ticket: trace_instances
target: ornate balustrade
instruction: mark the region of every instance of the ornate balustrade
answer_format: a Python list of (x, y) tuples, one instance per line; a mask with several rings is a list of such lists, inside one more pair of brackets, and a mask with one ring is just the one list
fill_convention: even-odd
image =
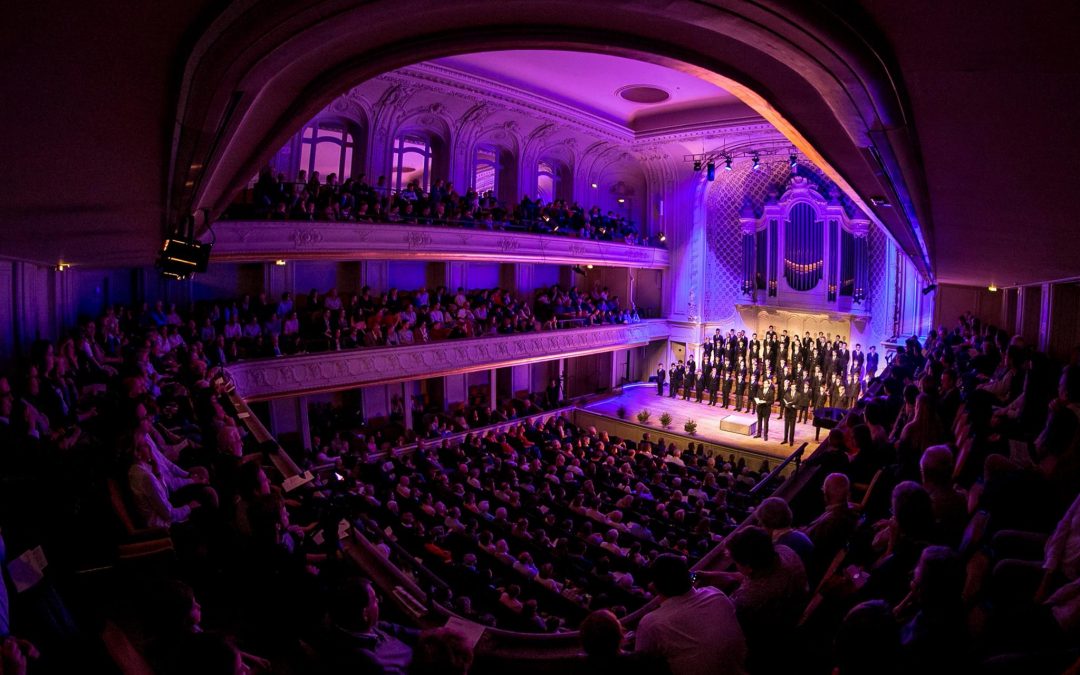
[(364, 386), (451, 375), (559, 358), (579, 356), (644, 345), (654, 340), (667, 338), (669, 330), (667, 320), (648, 320), (636, 324), (610, 325), (459, 340), (451, 340), (411, 346), (363, 349), (238, 362), (227, 367), (238, 392), (247, 401), (264, 400), (318, 392), (335, 391)]
[(407, 259), (445, 261), (541, 262), (558, 264), (597, 265), (657, 269), (669, 266), (669, 253), (666, 249), (554, 235), (419, 225), (278, 221), (218, 221), (213, 227), (215, 242), (213, 256), (216, 261), (252, 262), (277, 260), (338, 259)]

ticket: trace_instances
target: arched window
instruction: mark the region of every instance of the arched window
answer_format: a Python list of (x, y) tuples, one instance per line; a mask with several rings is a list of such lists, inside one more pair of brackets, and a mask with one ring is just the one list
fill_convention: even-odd
[(423, 136), (415, 134), (407, 134), (398, 137), (394, 140), (392, 163), (393, 189), (400, 191), (414, 181), (418, 181), (424, 191), (430, 190), (432, 159), (432, 146), (430, 140)]
[(555, 168), (552, 163), (546, 160), (542, 160), (538, 163), (537, 196), (540, 201), (547, 203), (554, 201), (556, 194), (558, 176)]
[(499, 195), (499, 176), (500, 172), (499, 153), (498, 149), (486, 146), (482, 146), (476, 149), (473, 186), (481, 196), (490, 191), (495, 195)]
[(355, 143), (353, 135), (345, 125), (339, 122), (327, 121), (319, 121), (311, 124), (304, 128), (301, 139), (301, 154), (299, 168), (307, 171), (309, 176), (316, 170), (322, 178), (331, 173), (337, 173), (340, 182), (352, 174)]

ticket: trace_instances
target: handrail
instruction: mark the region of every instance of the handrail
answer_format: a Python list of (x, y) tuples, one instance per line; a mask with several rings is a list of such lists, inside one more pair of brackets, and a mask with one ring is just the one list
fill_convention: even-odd
[[(568, 222), (560, 223), (553, 219), (531, 219), (492, 221), (491, 226), (485, 221), (478, 219), (473, 220), (429, 217), (425, 218), (416, 215), (409, 219), (401, 218), (395, 220), (385, 217), (378, 219), (367, 217), (363, 220), (351, 219), (334, 219), (305, 216), (279, 218), (247, 215), (249, 216), (223, 217), (223, 221), (254, 221), (342, 223), (409, 225), (428, 227), (448, 227), (464, 229), (528, 233), (582, 239), (589, 241), (620, 243), (648, 248), (666, 249), (665, 241), (660, 239), (655, 242), (633, 243), (625, 241), (626, 236), (619, 236), (616, 225), (612, 223), (599, 226), (603, 237), (598, 238), (582, 237), (576, 234)], [(628, 220), (628, 224), (636, 230), (636, 225)], [(613, 235), (609, 238), (608, 231)]]
[(755, 495), (765, 487), (770, 482), (778, 476), (783, 469), (793, 462), (795, 463), (794, 473), (798, 473), (801, 466), (802, 457), (809, 442), (805, 440), (800, 447), (793, 452), (749, 490), (749, 495)]

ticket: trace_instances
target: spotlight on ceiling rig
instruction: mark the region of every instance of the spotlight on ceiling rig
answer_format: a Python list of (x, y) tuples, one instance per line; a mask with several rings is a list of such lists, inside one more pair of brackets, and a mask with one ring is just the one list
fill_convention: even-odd
[(789, 165), (792, 172), (797, 172), (798, 168), (797, 154), (793, 153), (789, 155)]
[(724, 171), (732, 171), (732, 158), (726, 155), (724, 163)]
[(715, 164), (713, 161), (709, 161), (706, 166), (706, 172), (707, 181), (715, 181)]
[(756, 152), (752, 157), (752, 169), (756, 171), (756, 170), (760, 170), (761, 165), (760, 162), (760, 157)]
[(700, 160), (695, 159), (693, 164), (693, 168), (695, 172), (697, 172), (701, 170), (702, 166), (702, 161)]

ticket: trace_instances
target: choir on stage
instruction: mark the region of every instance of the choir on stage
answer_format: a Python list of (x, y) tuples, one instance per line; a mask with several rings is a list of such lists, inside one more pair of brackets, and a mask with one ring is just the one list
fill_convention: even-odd
[(769, 422), (775, 402), (779, 404), (778, 421), (783, 420), (783, 443), (794, 445), (794, 430), (797, 423), (810, 421), (810, 410), (821, 407), (848, 408), (861, 394), (865, 385), (878, 371), (879, 359), (874, 345), (865, 354), (857, 343), (853, 351), (839, 334), (831, 342), (822, 331), (814, 339), (808, 331), (802, 337), (789, 335), (786, 329), (779, 334), (770, 325), (762, 341), (755, 332), (748, 339), (745, 332), (731, 329), (725, 337), (719, 328), (702, 346), (703, 358), (699, 365), (691, 354), (685, 364), (681, 359), (666, 370), (659, 363), (656, 373), (657, 395), (664, 395), (664, 383), (669, 383), (668, 396), (674, 398), (681, 394), (685, 400), (742, 411), (758, 415), (757, 436), (768, 440)]

